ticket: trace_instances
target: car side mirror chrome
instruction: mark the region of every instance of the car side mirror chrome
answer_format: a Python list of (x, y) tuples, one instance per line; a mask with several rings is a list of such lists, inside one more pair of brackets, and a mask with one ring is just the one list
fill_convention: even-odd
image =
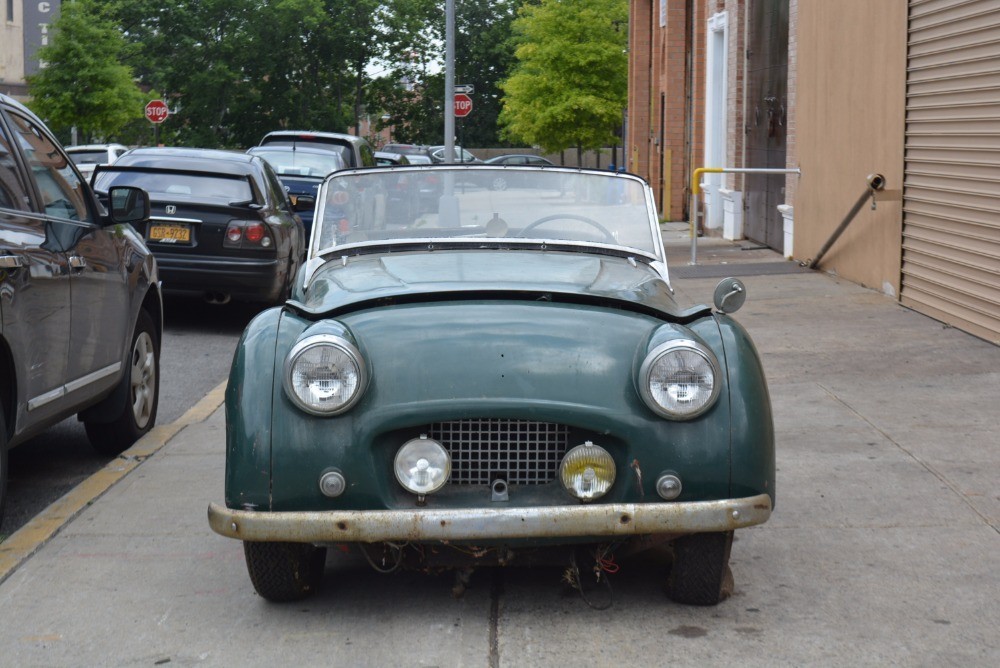
[(312, 196), (301, 195), (296, 198), (293, 208), (296, 212), (303, 211), (310, 211), (314, 210), (316, 202), (316, 198)]
[(722, 280), (717, 286), (714, 292), (714, 304), (716, 309), (720, 312), (729, 314), (737, 311), (744, 305), (747, 295), (745, 286), (743, 282), (736, 278), (729, 277)]

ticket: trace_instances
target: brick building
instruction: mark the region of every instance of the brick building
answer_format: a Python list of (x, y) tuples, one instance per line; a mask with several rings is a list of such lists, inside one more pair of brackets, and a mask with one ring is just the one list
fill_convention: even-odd
[(651, 182), (664, 220), (689, 221), (692, 170), (698, 167), (797, 169), (795, 174), (704, 174), (700, 227), (708, 234), (762, 244), (800, 261), (815, 257), (856, 204), (869, 194), (867, 176), (882, 174), (886, 186), (867, 201), (823, 259), (820, 268), (899, 299), (900, 303), (991, 341), (1000, 343), (1000, 50), (1000, 3), (990, 0), (631, 0), (628, 135), (628, 167)]

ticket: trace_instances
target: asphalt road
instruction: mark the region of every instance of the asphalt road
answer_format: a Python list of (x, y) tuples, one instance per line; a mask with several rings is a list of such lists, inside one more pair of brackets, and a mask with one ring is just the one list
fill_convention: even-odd
[[(175, 420), (213, 388), (226, 379), (234, 350), (242, 330), (261, 307), (243, 304), (211, 305), (196, 299), (167, 298), (165, 306), (165, 329), (162, 343), (160, 393), (157, 424), (166, 424)], [(9, 458), (10, 470), (6, 513), (0, 528), (0, 536), (10, 535), (49, 505), (107, 463), (111, 458), (97, 453), (91, 448), (82, 424), (73, 416), (11, 451)]]

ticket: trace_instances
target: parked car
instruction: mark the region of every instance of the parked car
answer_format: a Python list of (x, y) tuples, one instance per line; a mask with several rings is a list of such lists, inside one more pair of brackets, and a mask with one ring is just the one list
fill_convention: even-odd
[(65, 148), (66, 152), (88, 182), (96, 166), (113, 164), (120, 155), (127, 151), (128, 147), (121, 144), (97, 144), (93, 145), (78, 145)]
[(299, 131), (273, 131), (265, 135), (260, 142), (259, 146), (286, 146), (301, 147), (308, 146), (337, 152), (349, 168), (376, 166), (373, 149), (367, 140), (348, 134), (325, 132)]
[(380, 149), (384, 152), (403, 154), (410, 158), (412, 164), (428, 164), (433, 162), (429, 146), (409, 144), (390, 143), (385, 145)]
[(376, 151), (374, 154), (376, 160), (376, 164), (379, 166), (405, 165), (410, 164), (410, 162), (407, 155), (400, 153), (396, 153), (384, 151)]
[(554, 165), (554, 163), (544, 157), (530, 154), (506, 154), (490, 158), (484, 161), (487, 164), (500, 165), (525, 166), (523, 165), (533, 166)]
[(306, 239), (311, 229), (316, 198), (320, 182), (331, 172), (347, 168), (344, 160), (338, 153), (309, 146), (287, 146), (269, 145), (250, 148), (246, 153), (264, 158), (275, 170), (304, 225)]
[[(294, 277), (302, 261), (306, 245), (304, 227), (273, 167), (259, 156), (210, 149), (145, 148), (128, 151), (111, 167), (98, 167), (93, 181), (98, 192), (117, 185), (136, 185), (148, 190), (152, 204), (152, 218), (138, 228), (157, 258), (165, 292), (203, 296), (212, 303), (224, 303), (232, 299), (249, 302), (280, 303), (289, 295)], [(310, 208), (312, 203), (303, 203), (302, 208)]]
[(149, 197), (139, 188), (113, 187), (102, 204), (62, 148), (38, 118), (15, 100), (0, 94), (0, 517), (6, 495), (8, 450), (75, 413), (79, 417), (95, 450), (117, 455), (154, 426), (158, 402), (159, 357), (163, 318), (156, 261), (132, 225), (141, 225), (149, 215)]
[[(523, 172), (512, 171), (503, 173), (495, 173), (490, 182), (482, 185), (493, 190), (505, 190), (509, 187), (533, 187), (533, 181), (531, 171)], [(540, 156), (524, 154), (510, 154), (493, 157), (484, 162), (492, 165), (518, 167), (516, 166), (555, 166), (552, 162), (545, 158)]]
[(665, 591), (675, 601), (713, 605), (725, 597), (733, 530), (767, 521), (775, 499), (775, 466), (771, 410), (761, 362), (746, 331), (731, 316), (747, 293), (738, 279), (724, 279), (710, 306), (679, 307), (671, 287), (653, 193), (643, 179), (604, 171), (534, 167), (538, 188), (495, 192), (446, 186), (438, 208), (403, 224), (388, 221), (383, 204), (387, 188), (402, 170), (435, 170), (449, 184), (463, 172), (497, 167), (443, 166), (337, 171), (322, 184), (308, 261), (286, 306), (266, 311), (250, 324), (237, 347), (226, 393), (227, 429), (225, 503), (209, 505), (209, 522), (215, 532), (243, 541), (249, 577), (261, 597), (290, 601), (315, 591), (323, 577), (326, 546), (359, 552), (379, 571), (477, 564), (504, 565), (552, 559), (566, 566), (566, 579), (575, 584), (612, 575), (616, 557), (663, 542), (672, 546), (672, 566)]
[(483, 161), (464, 148), (457, 146), (454, 147), (453, 159), (449, 161), (445, 159), (445, 146), (431, 146), (430, 151), (433, 160), (437, 163), (482, 163)]

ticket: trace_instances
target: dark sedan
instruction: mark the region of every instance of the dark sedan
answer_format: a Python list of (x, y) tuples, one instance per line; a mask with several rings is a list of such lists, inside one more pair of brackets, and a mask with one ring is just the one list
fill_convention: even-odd
[(286, 298), (304, 254), (305, 234), (303, 225), (273, 167), (259, 156), (203, 149), (147, 148), (126, 152), (112, 167), (99, 167), (95, 179), (95, 190), (103, 191), (114, 185), (136, 185), (148, 190), (152, 204), (152, 217), (138, 228), (158, 260), (165, 292), (204, 295), (209, 301), (223, 303), (232, 299), (251, 302), (280, 303)]
[(493, 157), (485, 160), (485, 164), (502, 165), (538, 166), (555, 165), (549, 160), (540, 156), (529, 154), (506, 154)]

